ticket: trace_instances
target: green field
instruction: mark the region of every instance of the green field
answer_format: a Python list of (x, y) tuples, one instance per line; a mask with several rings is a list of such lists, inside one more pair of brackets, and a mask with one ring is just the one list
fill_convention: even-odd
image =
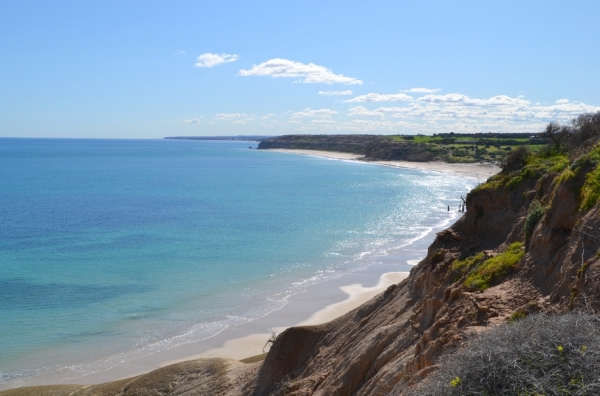
[(445, 134), (432, 136), (420, 135), (392, 135), (387, 137), (394, 141), (417, 144), (422, 152), (429, 153), (439, 158), (443, 158), (449, 162), (482, 162), (480, 161), (493, 162), (500, 161), (508, 152), (522, 146), (527, 148), (533, 152), (536, 152), (544, 146), (546, 142), (536, 137), (525, 134), (474, 134), (470, 135), (456, 134)]

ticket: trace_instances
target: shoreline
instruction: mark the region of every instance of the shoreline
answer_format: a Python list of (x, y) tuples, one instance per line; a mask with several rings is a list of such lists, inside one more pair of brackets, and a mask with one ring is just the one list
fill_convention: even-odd
[(0, 384), (0, 391), (7, 390), (13, 387), (75, 384), (80, 385), (91, 385), (115, 381), (133, 377), (173, 364), (195, 359), (216, 357), (242, 360), (260, 355), (273, 329), (277, 334), (290, 327), (315, 325), (328, 322), (351, 311), (382, 292), (390, 285), (398, 283), (407, 278), (412, 267), (426, 256), (428, 247), (437, 233), (456, 220), (458, 214), (442, 224), (432, 225), (431, 230), (408, 245), (374, 255), (364, 269), (346, 273), (339, 277), (308, 286), (305, 291), (291, 296), (285, 306), (262, 317), (240, 325), (229, 327), (214, 336), (127, 361), (121, 362), (106, 370), (89, 373), (81, 376), (65, 373), (60, 374), (54, 373), (38, 377), (19, 384)]
[[(410, 269), (424, 257), (436, 233), (444, 229), (457, 220), (460, 214), (456, 213), (440, 224), (433, 224), (428, 232), (420, 236), (410, 244), (377, 254), (370, 258), (363, 269), (343, 274), (339, 277), (308, 286), (305, 291), (291, 296), (283, 307), (262, 317), (240, 325), (229, 327), (211, 337), (127, 361), (123, 361), (107, 369), (82, 375), (72, 373), (53, 373), (16, 383), (0, 384), (0, 391), (15, 387), (43, 385), (81, 384), (86, 385), (110, 382), (143, 374), (168, 365), (194, 359), (216, 357), (242, 360), (262, 354), (263, 348), (271, 336), (271, 328), (279, 333), (289, 327), (313, 325), (328, 322), (351, 311), (385, 290), (388, 286), (399, 282), (408, 277)], [(316, 156), (339, 160), (359, 160), (360, 156), (350, 154), (300, 150), (286, 152)], [(411, 168), (438, 172), (453, 173), (460, 176), (474, 178), (469, 175), (451, 172), (444, 168), (429, 169), (416, 166)], [(374, 164), (405, 167), (400, 165)], [(419, 165), (424, 163), (408, 163)]]
[(483, 163), (463, 163), (429, 162), (393, 161), (363, 161), (364, 155), (339, 152), (315, 150), (289, 149), (261, 149), (265, 151), (284, 153), (306, 155), (338, 160), (357, 161), (370, 164), (418, 170), (429, 171), (444, 173), (449, 173), (460, 176), (476, 179), (480, 181), (484, 181), (488, 178), (500, 172), (500, 168), (494, 165)]

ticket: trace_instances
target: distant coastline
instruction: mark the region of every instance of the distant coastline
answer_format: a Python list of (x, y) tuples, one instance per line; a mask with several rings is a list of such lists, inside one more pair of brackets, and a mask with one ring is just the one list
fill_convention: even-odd
[(238, 136), (180, 136), (166, 137), (163, 139), (174, 140), (210, 140), (233, 141), (248, 141), (259, 142), (268, 138), (273, 138), (273, 136), (257, 135), (240, 135)]

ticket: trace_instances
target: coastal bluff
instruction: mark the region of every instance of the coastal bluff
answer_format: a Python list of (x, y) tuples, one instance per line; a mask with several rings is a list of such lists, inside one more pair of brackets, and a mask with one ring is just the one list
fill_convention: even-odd
[(594, 133), (582, 136), (576, 131), (561, 137), (556, 133), (557, 142), (535, 154), (520, 150), (508, 156), (502, 171), (470, 192), (466, 199), (466, 213), (448, 229), (438, 233), (425, 258), (412, 269), (410, 276), (349, 313), (322, 325), (289, 328), (276, 337), (264, 361), (247, 364), (230, 359), (200, 359), (171, 365), (134, 378), (93, 386), (54, 386), (23, 388), (0, 392), (1, 396), (26, 395), (240, 395), (365, 395), (400, 394), (424, 379), (436, 369), (437, 359), (444, 352), (460, 346), (468, 333), (481, 331), (536, 312), (560, 313), (580, 309), (600, 309), (600, 214), (600, 131), (598, 122)]

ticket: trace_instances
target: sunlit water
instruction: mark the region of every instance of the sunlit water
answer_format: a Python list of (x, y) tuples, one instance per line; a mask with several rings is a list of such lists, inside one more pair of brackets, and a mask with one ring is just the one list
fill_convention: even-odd
[(75, 377), (129, 359), (211, 336), (229, 326), (246, 322), (282, 307), (288, 297), (309, 285), (362, 267), (366, 256), (402, 246), (424, 235), (430, 229), (452, 220), (459, 196), (475, 185), (473, 180), (445, 175), (305, 156), (250, 150), (257, 143), (217, 141), (0, 139), (0, 384), (15, 386), (46, 373), (69, 371)]

